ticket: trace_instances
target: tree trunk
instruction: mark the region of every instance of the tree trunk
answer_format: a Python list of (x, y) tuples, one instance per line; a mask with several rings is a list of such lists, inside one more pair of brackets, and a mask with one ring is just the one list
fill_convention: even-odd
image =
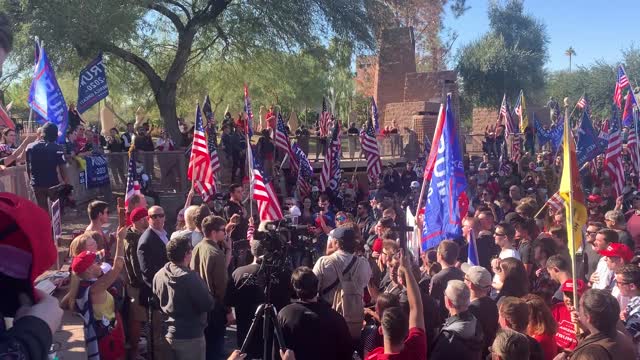
[(174, 141), (177, 146), (183, 146), (181, 138), (181, 134), (178, 128), (176, 105), (177, 96), (176, 98), (177, 84), (171, 84), (164, 81), (162, 85), (157, 91), (154, 91), (155, 95), (155, 98), (160, 114), (165, 129)]

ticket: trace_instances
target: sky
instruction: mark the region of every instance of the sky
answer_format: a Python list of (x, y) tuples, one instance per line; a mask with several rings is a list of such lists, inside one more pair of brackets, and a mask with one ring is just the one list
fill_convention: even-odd
[[(525, 13), (533, 16), (546, 25), (549, 38), (547, 69), (552, 71), (568, 69), (570, 59), (563, 53), (572, 45), (577, 55), (572, 59), (573, 68), (577, 65), (588, 66), (598, 60), (603, 60), (609, 63), (618, 63), (622, 57), (621, 50), (629, 48), (633, 44), (640, 47), (640, 32), (636, 31), (633, 26), (640, 17), (640, 1), (605, 0), (524, 0)], [(489, 30), (487, 11), (489, 0), (467, 0), (467, 5), (472, 7), (456, 20), (449, 13), (445, 21), (445, 25), (458, 33), (459, 37), (454, 44), (454, 55), (460, 47), (479, 38)]]

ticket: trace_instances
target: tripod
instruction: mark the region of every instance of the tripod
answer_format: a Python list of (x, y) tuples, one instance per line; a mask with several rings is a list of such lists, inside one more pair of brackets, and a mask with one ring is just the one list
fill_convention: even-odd
[(277, 315), (275, 307), (271, 302), (271, 266), (264, 264), (260, 267), (265, 269), (266, 288), (265, 289), (265, 303), (261, 304), (257, 309), (253, 320), (251, 324), (246, 337), (243, 342), (240, 352), (245, 354), (249, 346), (257, 328), (259, 319), (263, 319), (263, 360), (271, 359), (269, 352), (271, 348), (267, 335), (272, 325), (278, 344), (280, 350), (286, 350), (286, 347), (282, 330), (277, 320)]

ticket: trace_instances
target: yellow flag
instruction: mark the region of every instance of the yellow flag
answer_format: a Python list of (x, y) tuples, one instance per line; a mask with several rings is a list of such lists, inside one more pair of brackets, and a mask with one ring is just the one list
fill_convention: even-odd
[(518, 113), (518, 115), (520, 119), (519, 128), (521, 133), (524, 133), (526, 128), (528, 127), (529, 123), (528, 117), (526, 109), (526, 104), (524, 95), (523, 90), (520, 91), (519, 100), (519, 107), (516, 109)]
[[(569, 125), (569, 119), (564, 119), (563, 150), (563, 169), (559, 192), (561, 196), (565, 201), (567, 227), (568, 245), (570, 254), (575, 264), (575, 252), (582, 245), (582, 230), (587, 221), (587, 212), (584, 195), (580, 186), (581, 185), (578, 168), (575, 143)], [(573, 216), (569, 215), (573, 212)]]

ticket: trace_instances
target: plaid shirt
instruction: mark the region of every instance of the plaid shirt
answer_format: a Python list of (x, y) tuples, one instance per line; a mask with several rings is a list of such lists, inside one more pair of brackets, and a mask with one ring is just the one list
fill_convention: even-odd
[(625, 309), (625, 312), (627, 317), (624, 323), (626, 329), (633, 338), (634, 341), (638, 341), (640, 338), (640, 296), (635, 296), (630, 300)]
[(542, 268), (540, 272), (539, 276), (533, 279), (532, 283), (531, 292), (532, 293), (541, 297), (549, 306), (552, 302), (552, 298), (559, 286), (559, 284), (550, 278), (550, 275), (546, 268)]

